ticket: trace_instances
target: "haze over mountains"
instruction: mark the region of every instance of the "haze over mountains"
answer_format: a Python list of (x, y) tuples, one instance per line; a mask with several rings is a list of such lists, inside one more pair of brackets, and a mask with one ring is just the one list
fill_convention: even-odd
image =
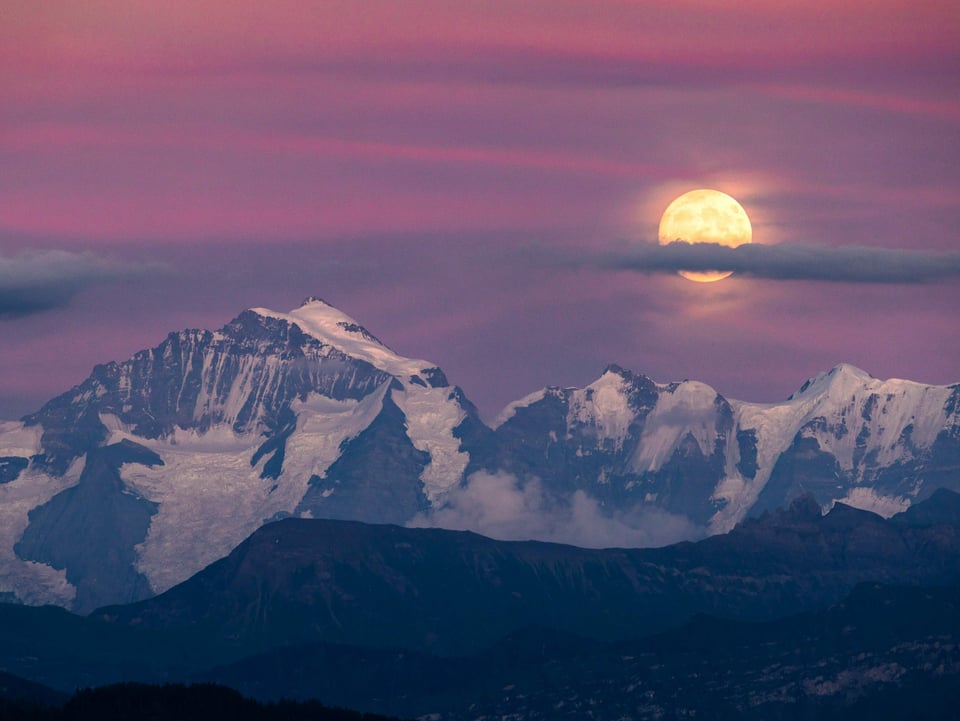
[(806, 492), (824, 509), (839, 501), (890, 516), (943, 487), (960, 490), (960, 386), (931, 386), (904, 380), (881, 381), (845, 364), (811, 379), (784, 403), (762, 405), (728, 399), (696, 380), (663, 384), (613, 365), (586, 388), (546, 388), (509, 405), (491, 426), (483, 422), (473, 405), (434, 363), (400, 357), (358, 323), (322, 300), (310, 299), (289, 314), (253, 308), (216, 331), (184, 330), (123, 362), (96, 366), (89, 378), (20, 421), (0, 423), (0, 595), (17, 602), (58, 604), (80, 611), (149, 597), (179, 583), (226, 554), (266, 522), (291, 516), (471, 529), (501, 538), (536, 538), (593, 546), (649, 546), (724, 532), (747, 517), (784, 506)]

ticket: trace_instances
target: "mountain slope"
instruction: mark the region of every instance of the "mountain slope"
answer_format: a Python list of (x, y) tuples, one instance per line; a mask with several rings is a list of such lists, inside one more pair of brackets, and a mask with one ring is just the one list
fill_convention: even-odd
[(694, 381), (662, 384), (612, 365), (599, 380), (582, 389), (547, 388), (508, 406), (495, 423), (494, 441), (471, 451), (471, 470), (505, 470), (522, 478), (539, 477), (565, 492), (583, 490), (612, 508), (655, 507), (688, 517), (715, 533), (727, 530), (747, 515), (777, 508), (810, 491), (824, 508), (838, 501), (890, 516), (941, 487), (960, 489), (960, 386), (931, 386), (903, 380), (880, 381), (851, 366), (842, 364), (808, 381), (784, 403), (756, 404), (726, 399), (707, 385)]
[[(145, 597), (175, 584), (223, 555), (267, 520), (293, 514), (401, 522), (424, 510), (460, 479), (469, 459), (454, 434), (456, 426), (477, 412), (435, 365), (397, 356), (359, 324), (319, 299), (310, 299), (287, 315), (261, 309), (248, 310), (218, 331), (183, 331), (124, 362), (98, 366), (87, 380), (18, 423), (0, 426), (0, 453), (5, 483), (0, 484), (0, 588), (23, 601), (60, 603), (82, 611), (107, 603)], [(102, 543), (82, 533), (84, 551), (65, 530), (48, 533), (49, 519), (61, 516), (96, 519)], [(94, 460), (135, 446), (139, 456), (113, 465)], [(114, 565), (95, 568), (89, 561), (98, 555)], [(103, 507), (100, 497), (115, 497), (116, 503)], [(106, 533), (110, 527), (131, 529), (123, 533)]]
[[(423, 654), (483, 654), (488, 667), (521, 670), (546, 653), (581, 694), (592, 682), (585, 676), (580, 686), (571, 681), (582, 667), (596, 679), (610, 677), (610, 664), (630, 673), (649, 673), (653, 664), (640, 658), (633, 640), (686, 624), (701, 633), (688, 632), (682, 643), (649, 641), (645, 654), (675, 655), (693, 679), (699, 653), (737, 655), (741, 647), (753, 647), (743, 658), (769, 657), (767, 640), (757, 641), (749, 623), (820, 609), (844, 599), (860, 582), (954, 587), (953, 594), (904, 592), (907, 605), (891, 590), (879, 606), (865, 601), (838, 626), (844, 633), (822, 636), (821, 658), (829, 661), (828, 646), (843, 650), (877, 637), (876, 631), (860, 634), (859, 625), (885, 629), (887, 636), (934, 633), (939, 620), (902, 611), (911, 603), (956, 604), (955, 588), (960, 581), (960, 519), (923, 506), (960, 506), (957, 495), (943, 490), (935, 500), (918, 503), (913, 512), (890, 520), (839, 504), (824, 517), (810, 496), (797, 501), (792, 507), (745, 521), (729, 534), (660, 549), (594, 550), (532, 542), (499, 542), (469, 533), (369, 525), (346, 521), (287, 519), (261, 528), (227, 557), (157, 598), (103, 609), (83, 618), (59, 608), (0, 604), (0, 666), (20, 676), (65, 690), (126, 680), (151, 682), (196, 679), (207, 669), (230, 666), (264, 652), (281, 665), (255, 677), (294, 691), (311, 685), (310, 663), (358, 661), (351, 678), (381, 684), (409, 677), (384, 670), (406, 659), (409, 673), (439, 664)], [(452, 661), (443, 672), (412, 686), (434, 691), (466, 685)], [(778, 626), (791, 638), (778, 651), (803, 654), (812, 642), (791, 649), (793, 628), (806, 622), (798, 618)], [(922, 656), (954, 653), (955, 641), (940, 639), (935, 650), (924, 641)], [(275, 674), (288, 662), (307, 665), (284, 680)], [(235, 667), (243, 675), (267, 662), (252, 659)], [(329, 644), (314, 654), (296, 650), (311, 642)], [(704, 612), (725, 619), (721, 624), (696, 621)], [(328, 672), (330, 684), (345, 669)], [(484, 652), (499, 638), (511, 640)], [(479, 682), (499, 678), (488, 672)], [(830, 661), (837, 670), (847, 662)]]
[(367, 525), (354, 522), (285, 519), (258, 530), (227, 557), (156, 598), (95, 612), (98, 618), (146, 629), (187, 630), (229, 639), (250, 648), (313, 640), (453, 653), (477, 650), (493, 639), (534, 623), (597, 638), (634, 638), (681, 623), (698, 613), (753, 619), (774, 617), (835, 603), (860, 582), (931, 584), (960, 583), (960, 525), (902, 525), (838, 503), (825, 517), (809, 495), (786, 509), (748, 520), (728, 534), (659, 549), (587, 549), (534, 542), (499, 542), (470, 533)]
[(941, 487), (960, 489), (960, 386), (932, 386), (899, 380), (881, 381), (845, 364), (812, 379), (784, 403), (761, 405), (730, 400), (696, 380), (662, 384), (614, 365), (586, 388), (547, 388), (509, 405), (493, 426), (485, 425), (466, 396), (431, 362), (400, 357), (353, 319), (319, 299), (311, 298), (287, 314), (254, 307), (216, 331), (184, 330), (123, 362), (97, 366), (85, 381), (18, 422), (0, 423), (0, 597), (28, 603), (55, 603), (82, 611), (161, 593), (224, 555), (266, 522), (291, 516), (467, 528), (502, 538), (538, 538), (585, 545), (654, 545), (726, 531), (747, 516), (780, 507), (809, 491), (824, 509), (839, 501), (890, 516)]

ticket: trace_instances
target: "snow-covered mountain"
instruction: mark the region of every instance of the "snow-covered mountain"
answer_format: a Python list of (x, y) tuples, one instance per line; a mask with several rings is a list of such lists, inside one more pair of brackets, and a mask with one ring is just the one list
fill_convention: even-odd
[(88, 379), (20, 422), (0, 425), (0, 522), (0, 590), (28, 602), (54, 602), (86, 610), (113, 600), (130, 600), (164, 590), (222, 556), (266, 521), (291, 514), (400, 523), (427, 509), (461, 478), (469, 460), (452, 431), (476, 411), (432, 363), (399, 357), (354, 320), (319, 299), (309, 299), (289, 314), (250, 309), (216, 332), (185, 330), (124, 362), (97, 366)]
[[(852, 366), (843, 364), (804, 383), (798, 392), (780, 404), (756, 404), (724, 398), (710, 387), (697, 381), (662, 384), (613, 366), (585, 389), (546, 388), (508, 406), (495, 423), (495, 450), (485, 463), (522, 476), (546, 472), (552, 483), (571, 490), (584, 489), (614, 508), (646, 503), (690, 518), (713, 532), (726, 532), (747, 515), (784, 506), (798, 496), (810, 491), (825, 508), (837, 501), (890, 516), (940, 487), (960, 488), (960, 385), (932, 386), (899, 379), (881, 381)], [(483, 455), (471, 454), (482, 463)]]
[(614, 366), (586, 388), (546, 388), (508, 406), (491, 428), (433, 363), (400, 357), (355, 321), (321, 300), (311, 298), (289, 313), (249, 309), (218, 331), (185, 330), (124, 362), (97, 366), (87, 380), (18, 422), (0, 423), (0, 598), (65, 605), (82, 611), (163, 591), (221, 557), (268, 520), (290, 516), (340, 518), (401, 524), (447, 507), (477, 472), (512, 477), (519, 486), (536, 483), (553, 508), (587, 496), (603, 514), (643, 520), (643, 509), (683, 516), (704, 533), (726, 531), (747, 515), (780, 506), (809, 490), (824, 507), (837, 500), (890, 515), (943, 485), (960, 491), (960, 386), (929, 386), (902, 380), (880, 381), (851, 366), (840, 366), (809, 381), (784, 404), (759, 405), (724, 399), (712, 388), (694, 381), (662, 384)]

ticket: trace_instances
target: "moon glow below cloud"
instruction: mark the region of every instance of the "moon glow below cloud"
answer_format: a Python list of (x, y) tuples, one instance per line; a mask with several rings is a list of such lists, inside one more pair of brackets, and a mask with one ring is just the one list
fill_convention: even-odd
[(855, 245), (836, 247), (812, 244), (786, 243), (774, 245), (748, 244), (732, 247), (710, 242), (673, 241), (669, 244), (636, 246), (618, 253), (599, 254), (597, 264), (602, 268), (629, 270), (645, 273), (675, 273), (683, 270), (705, 272), (732, 272), (756, 278), (779, 280), (806, 280), (831, 282), (912, 284), (929, 282), (960, 275), (960, 253), (881, 248)]
[[(667, 207), (660, 220), (658, 235), (659, 243), (665, 245), (677, 240), (693, 243), (706, 242), (733, 248), (752, 241), (752, 228), (748, 215), (740, 204), (732, 197), (720, 191), (709, 189), (695, 189), (687, 192), (673, 200)], [(719, 281), (731, 275), (730, 271), (693, 272), (689, 269), (682, 269), (678, 274), (689, 280), (703, 283)]]

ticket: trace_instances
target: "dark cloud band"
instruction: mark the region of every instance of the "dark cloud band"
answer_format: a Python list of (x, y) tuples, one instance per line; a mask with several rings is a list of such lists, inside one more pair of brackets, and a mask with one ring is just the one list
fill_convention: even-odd
[(774, 245), (748, 244), (732, 248), (713, 243), (693, 243), (675, 241), (666, 245), (645, 245), (601, 256), (598, 263), (605, 268), (630, 270), (646, 273), (674, 273), (678, 271), (731, 271), (749, 277), (783, 280), (808, 280), (859, 283), (922, 283), (960, 275), (960, 252), (943, 253), (858, 246), (835, 247), (809, 244), (782, 244)]
[(67, 305), (74, 295), (85, 288), (101, 283), (139, 277), (160, 270), (155, 264), (139, 264), (101, 257), (88, 253), (79, 253), (57, 250), (29, 251), (13, 257), (0, 255), (0, 318), (20, 317)]

